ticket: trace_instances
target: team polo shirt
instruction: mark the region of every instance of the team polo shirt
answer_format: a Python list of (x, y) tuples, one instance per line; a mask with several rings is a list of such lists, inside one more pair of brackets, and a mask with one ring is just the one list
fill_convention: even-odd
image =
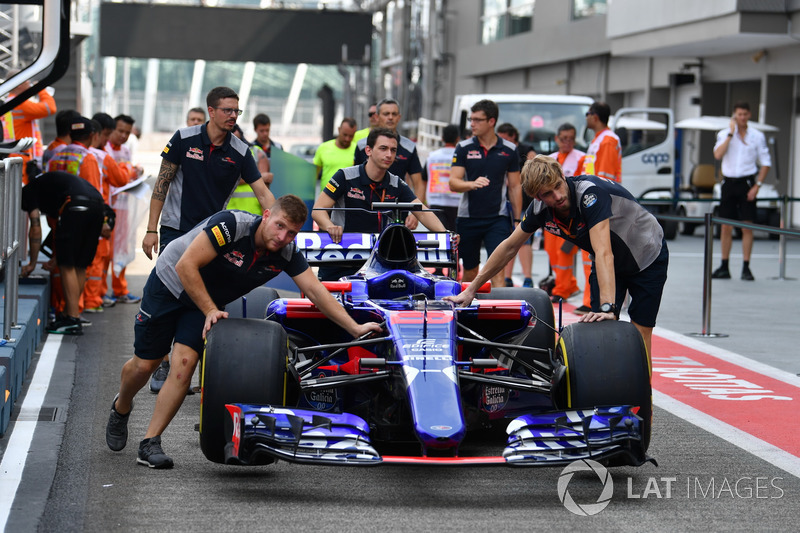
[[(400, 141), (398, 144), (396, 157), (394, 163), (387, 171), (401, 178), (405, 178), (406, 174), (414, 174), (422, 172), (422, 167), (417, 153), (416, 144), (411, 140), (404, 136), (400, 136)], [(366, 162), (367, 158), (365, 150), (367, 139), (363, 138), (356, 143), (356, 147), (354, 161), (354, 165), (360, 165)]]
[(490, 184), (482, 188), (462, 193), (457, 216), (473, 218), (488, 218), (498, 216), (508, 216), (508, 211), (506, 203), (507, 194), (506, 175), (510, 172), (516, 172), (520, 171), (518, 151), (514, 144), (498, 136), (496, 144), (486, 151), (476, 136), (461, 142), (456, 146), (452, 166), (465, 167), (465, 181), (474, 181), (479, 177), (484, 176), (489, 179)]
[(67, 172), (59, 171), (46, 172), (31, 180), (22, 188), (21, 197), (21, 205), (23, 210), (29, 212), (37, 208), (48, 217), (59, 218), (61, 209), (68, 199), (78, 197), (82, 199), (89, 199), (98, 203), (103, 201), (100, 192), (87, 181)]
[(260, 179), (261, 175), (247, 143), (228, 132), (222, 146), (213, 147), (207, 133), (206, 124), (179, 129), (167, 144), (161, 155), (164, 160), (179, 165), (177, 172), (170, 185), (161, 214), (161, 225), (187, 232), (207, 217), (222, 210), (231, 196), (241, 176), (246, 183), (252, 183)]
[(205, 233), (218, 255), (211, 262), (200, 269), (200, 275), (210, 296), (217, 306), (221, 307), (253, 289), (262, 285), (284, 271), (291, 277), (297, 276), (309, 268), (308, 264), (293, 242), (276, 252), (257, 253), (255, 239), (262, 217), (242, 211), (223, 211), (213, 215), (186, 234), (170, 242), (158, 258), (156, 265), (156, 274), (175, 297), (188, 306), (196, 307), (184, 288), (176, 270), (176, 264), (193, 240), (201, 233)]
[(539, 200), (534, 200), (524, 214), (520, 226), (526, 233), (533, 233), (539, 228), (563, 238), (594, 255), (589, 233), (591, 228), (602, 221), (610, 219), (610, 233), (615, 272), (619, 274), (635, 274), (648, 267), (658, 256), (662, 248), (663, 230), (654, 216), (637, 203), (634, 197), (623, 187), (615, 182), (594, 176), (585, 175), (566, 179), (570, 196), (570, 211), (568, 220), (555, 219), (553, 210)]
[[(387, 172), (381, 182), (377, 183), (371, 180), (367, 175), (364, 164), (341, 169), (334, 174), (322, 191), (335, 201), (334, 207), (343, 208), (359, 208), (371, 210), (373, 202), (411, 202), (416, 199), (416, 195), (406, 183), (396, 175)], [(330, 218), (334, 224), (342, 227), (347, 232), (377, 233), (392, 220), (387, 215), (368, 213), (361, 211), (333, 211)]]
[(314, 156), (313, 163), (322, 169), (321, 174), (321, 187), (324, 188), (332, 176), (340, 169), (352, 166), (355, 152), (355, 143), (351, 142), (348, 148), (339, 148), (336, 144), (336, 139), (332, 139), (321, 144), (316, 151)]

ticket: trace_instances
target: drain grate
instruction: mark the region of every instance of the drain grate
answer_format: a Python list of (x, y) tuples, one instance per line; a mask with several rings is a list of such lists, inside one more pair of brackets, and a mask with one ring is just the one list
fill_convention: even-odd
[(17, 418), (17, 421), (25, 421), (30, 422), (32, 421), (51, 422), (55, 421), (58, 408), (54, 407), (42, 407), (37, 414), (32, 413), (22, 410)]

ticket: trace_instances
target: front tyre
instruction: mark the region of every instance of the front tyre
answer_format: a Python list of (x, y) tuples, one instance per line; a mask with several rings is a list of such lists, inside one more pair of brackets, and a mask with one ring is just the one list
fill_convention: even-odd
[(602, 321), (590, 323), (575, 323), (565, 327), (557, 346), (556, 356), (563, 366), (555, 370), (558, 383), (554, 383), (554, 403), (558, 409), (582, 409), (600, 406), (627, 405), (639, 407), (638, 416), (642, 418), (642, 436), (643, 452), (647, 450), (650, 441), (652, 418), (652, 395), (649, 364), (643, 339), (634, 325), (629, 322)]
[(219, 321), (209, 332), (204, 353), (201, 382), (200, 439), (201, 449), (208, 460), (218, 463), (225, 463), (224, 449), (232, 430), (232, 423), (225, 405), (233, 403), (285, 405), (286, 375), (288, 351), (286, 331), (277, 323), (263, 320), (234, 318)]

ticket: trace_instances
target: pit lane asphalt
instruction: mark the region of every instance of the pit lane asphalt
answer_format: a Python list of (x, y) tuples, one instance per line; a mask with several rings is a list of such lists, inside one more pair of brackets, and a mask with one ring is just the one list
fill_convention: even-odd
[[(164, 447), (177, 463), (172, 471), (156, 471), (135, 465), (135, 450), (149, 420), (156, 397), (145, 390), (138, 395), (127, 448), (118, 454), (107, 449), (103, 438), (109, 407), (118, 385), (120, 368), (131, 353), (134, 305), (119, 305), (91, 318), (94, 324), (82, 338), (64, 338), (45, 406), (56, 407), (55, 421), (40, 423), (6, 531), (142, 531), (160, 529), (175, 531), (218, 531), (224, 529), (284, 530), (409, 531), (415, 530), (484, 531), (496, 528), (534, 530), (557, 527), (581, 530), (793, 530), (800, 515), (800, 479), (656, 407), (651, 454), (661, 465), (613, 469), (614, 494), (607, 508), (593, 517), (577, 516), (566, 510), (557, 493), (560, 469), (374, 467), (370, 468), (309, 467), (284, 463), (254, 468), (228, 467), (209, 463), (201, 454), (194, 426), (198, 419), (199, 396), (190, 396), (164, 436)], [(712, 330), (731, 334), (726, 338), (703, 341), (796, 374), (800, 369), (797, 348), (796, 305), (800, 281), (775, 281), (768, 278), (777, 275), (777, 242), (758, 239), (751, 267), (758, 281), (751, 283), (735, 280), (713, 282)], [(701, 331), (702, 238), (680, 236), (672, 242), (669, 278), (658, 326), (681, 333)], [(594, 503), (601, 492), (597, 475), (579, 472), (567, 486), (571, 496), (580, 503)], [(504, 439), (499, 435), (468, 444), (480, 454), (500, 453)], [(793, 240), (790, 244), (787, 275), (800, 276), (800, 244)], [(537, 253), (534, 262), (536, 280), (545, 275), (544, 253)], [(735, 240), (731, 270), (738, 273), (741, 257)], [(130, 275), (133, 292), (141, 291), (144, 275)], [(796, 424), (796, 416), (787, 412), (787, 424)], [(9, 435), (0, 440), (1, 454)]]

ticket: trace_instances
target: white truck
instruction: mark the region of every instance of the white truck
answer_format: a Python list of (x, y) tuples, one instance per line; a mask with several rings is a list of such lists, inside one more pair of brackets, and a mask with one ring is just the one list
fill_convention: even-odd
[[(609, 124), (620, 135), (622, 143), (622, 183), (634, 196), (652, 199), (671, 199), (674, 185), (674, 119), (671, 109), (651, 108), (623, 108), (618, 111)], [(537, 153), (549, 154), (558, 150), (553, 137), (561, 124), (570, 123), (576, 127), (578, 141), (575, 148), (585, 150), (593, 136), (593, 132), (585, 127), (585, 115), (594, 99), (580, 96), (523, 94), (469, 94), (456, 96), (450, 121), (460, 126), (463, 132), (466, 128), (471, 106), (479, 100), (489, 99), (497, 103), (499, 108), (499, 123), (509, 122), (515, 126), (520, 133), (520, 141), (532, 145)], [(421, 159), (425, 159), (428, 153), (440, 145), (441, 130), (446, 124), (441, 122), (419, 119), (417, 144)], [(674, 212), (672, 201), (647, 207), (652, 210)], [(678, 223), (664, 221), (667, 238), (674, 238)]]

